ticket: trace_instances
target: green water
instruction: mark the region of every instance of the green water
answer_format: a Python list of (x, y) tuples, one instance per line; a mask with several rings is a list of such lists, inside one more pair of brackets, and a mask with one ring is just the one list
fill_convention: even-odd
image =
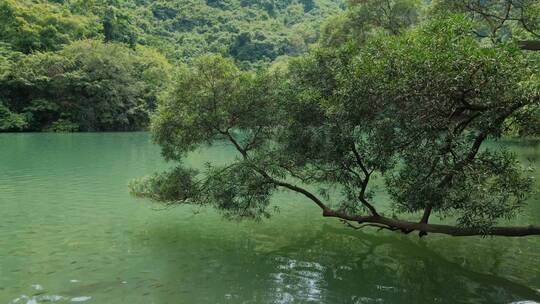
[[(540, 237), (514, 238), (455, 238), (432, 235), (421, 240), (415, 235), (404, 236), (390, 232), (353, 231), (334, 220), (321, 218), (319, 209), (296, 195), (284, 193), (274, 198), (283, 206), (280, 213), (261, 223), (224, 221), (210, 210), (195, 210), (189, 207), (162, 210), (148, 202), (131, 198), (126, 187), (129, 180), (165, 168), (157, 147), (151, 144), (147, 133), (105, 134), (0, 134), (0, 303), (106, 303), (510, 303), (522, 301), (540, 302)], [(194, 153), (189, 160), (196, 167), (211, 159), (225, 161), (234, 155), (230, 147), (218, 146)], [(507, 143), (525, 161), (540, 164), (540, 145), (531, 143)], [(517, 222), (540, 223), (540, 198), (536, 195)]]

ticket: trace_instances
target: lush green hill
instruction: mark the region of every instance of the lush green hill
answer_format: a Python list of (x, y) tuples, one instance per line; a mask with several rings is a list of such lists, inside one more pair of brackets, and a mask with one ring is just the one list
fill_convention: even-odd
[(340, 11), (340, 0), (255, 0), (188, 0), (162, 1), (143, 1), (132, 9), (124, 10), (131, 19), (131, 23), (140, 43), (157, 47), (174, 58), (185, 59), (208, 52), (213, 52), (228, 55), (243, 63), (257, 63), (272, 60), (282, 55), (295, 55), (305, 52), (307, 45), (317, 40), (320, 24), (328, 16)]
[[(146, 127), (161, 93), (175, 76), (175, 70), (181, 65), (192, 64), (192, 59), (211, 52), (230, 59), (242, 70), (265, 68), (278, 59), (300, 56), (307, 52), (309, 45), (316, 44), (332, 57), (345, 49), (362, 48), (371, 37), (400, 36), (430, 20), (443, 20), (456, 14), (471, 22), (474, 30), (469, 33), (486, 47), (496, 47), (517, 41), (540, 38), (540, 3), (536, 0), (498, 0), (482, 2), (468, 0), (159, 0), (0, 0), (0, 131), (37, 131), (41, 130), (70, 131), (136, 130)], [(315, 70), (313, 75), (330, 75), (335, 68), (333, 62), (326, 70)], [(517, 117), (515, 125), (523, 119)], [(278, 60), (286, 65), (288, 60)]]
[(307, 45), (316, 41), (318, 37), (320, 25), (325, 18), (342, 10), (342, 0), (165, 0), (156, 1), (140, 0), (49, 0), (1, 0), (2, 21), (0, 21), (0, 39), (12, 45), (14, 49), (27, 53), (36, 50), (56, 50), (70, 41), (88, 37), (102, 39), (108, 42), (123, 42), (134, 48), (139, 44), (155, 47), (172, 59), (185, 60), (209, 52), (218, 53), (235, 58), (239, 62), (246, 65), (261, 64), (272, 60), (282, 55), (295, 55), (305, 52)]
[(217, 53), (235, 59), (236, 63), (246, 69), (264, 66), (281, 56), (292, 56), (304, 53), (308, 45), (317, 41), (321, 24), (329, 16), (342, 10), (341, 0), (172, 0), (165, 1), (129, 0), (0, 0), (0, 131), (40, 130), (73, 131), (132, 130), (145, 127), (158, 95), (171, 78), (173, 67), (208, 52)]

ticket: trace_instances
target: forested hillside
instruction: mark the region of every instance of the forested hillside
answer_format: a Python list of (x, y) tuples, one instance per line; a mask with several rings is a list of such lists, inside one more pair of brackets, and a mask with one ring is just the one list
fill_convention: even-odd
[[(146, 128), (162, 91), (167, 89), (178, 69), (209, 53), (232, 59), (235, 65), (243, 71), (265, 69), (273, 64), (287, 66), (289, 59), (307, 53), (310, 45), (335, 57), (345, 49), (361, 47), (372, 37), (398, 36), (430, 20), (442, 20), (459, 14), (472, 24), (471, 36), (485, 47), (496, 47), (521, 40), (540, 39), (540, 3), (536, 0), (496, 0), (481, 2), (470, 0), (393, 0), (387, 1), (367, 0), (72, 0), (0, 0), (0, 131), (113, 131), (138, 130)], [(520, 123), (540, 116), (536, 108), (512, 119), (508, 132), (516, 134), (537, 132), (540, 124)], [(330, 75), (335, 67), (320, 67), (312, 72), (318, 75)]]
[(337, 13), (345, 7), (340, 0), (164, 0), (158, 1), (136, 0), (0, 0), (0, 131), (80, 131), (137, 130), (147, 126), (149, 114), (153, 111), (158, 94), (167, 84), (173, 73), (173, 67), (209, 52), (233, 58), (239, 66), (248, 69), (263, 67), (280, 56), (294, 56), (304, 53), (309, 45), (318, 40), (320, 26), (327, 17)]

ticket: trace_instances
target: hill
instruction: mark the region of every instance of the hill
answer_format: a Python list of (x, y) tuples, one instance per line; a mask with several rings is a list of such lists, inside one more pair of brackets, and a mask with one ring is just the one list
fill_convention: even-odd
[(157, 97), (171, 78), (173, 67), (209, 52), (233, 58), (239, 66), (249, 69), (265, 66), (280, 56), (296, 56), (305, 52), (308, 45), (318, 40), (320, 26), (325, 19), (343, 9), (341, 0), (172, 0), (166, 1), (128, 0), (0, 0), (0, 131), (98, 131), (139, 130), (147, 125), (149, 115), (155, 107)]

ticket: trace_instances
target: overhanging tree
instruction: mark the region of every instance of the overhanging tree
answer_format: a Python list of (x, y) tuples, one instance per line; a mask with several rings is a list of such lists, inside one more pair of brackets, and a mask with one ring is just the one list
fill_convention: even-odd
[[(532, 189), (532, 182), (514, 156), (501, 148), (486, 148), (485, 141), (501, 137), (505, 127), (523, 111), (538, 108), (540, 100), (538, 58), (523, 52), (514, 44), (501, 43), (494, 47), (484, 47), (473, 37), (472, 25), (459, 16), (447, 20), (430, 22), (401, 36), (382, 35), (369, 39), (361, 49), (352, 44), (336, 49), (315, 49), (308, 56), (291, 61), (288, 68), (256, 73), (239, 71), (231, 61), (215, 56), (205, 56), (180, 72), (175, 87), (162, 99), (152, 125), (154, 139), (161, 147), (165, 158), (178, 164), (173, 170), (132, 182), (131, 189), (134, 194), (170, 204), (189, 204), (213, 206), (229, 218), (257, 218), (269, 216), (270, 195), (281, 189), (295, 192), (308, 198), (322, 210), (323, 216), (337, 218), (356, 228), (369, 226), (401, 232), (440, 233), (458, 236), (485, 235), (520, 236), (540, 234), (540, 226), (496, 226), (500, 220), (512, 218), (520, 211)], [(239, 152), (236, 160), (225, 165), (210, 164), (200, 172), (181, 164), (186, 155), (202, 145), (226, 140)], [(374, 179), (384, 180), (392, 203), (391, 208), (383, 210), (374, 194), (372, 183)], [(454, 218), (450, 224), (433, 224), (428, 221), (434, 212)], [(402, 219), (405, 214), (418, 215), (417, 221)]]

